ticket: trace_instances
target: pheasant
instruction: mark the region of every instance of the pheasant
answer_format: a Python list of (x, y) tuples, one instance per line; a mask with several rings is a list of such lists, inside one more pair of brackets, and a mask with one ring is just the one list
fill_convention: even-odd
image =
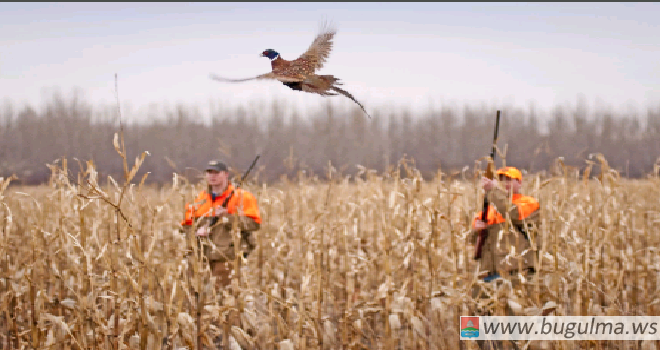
[(343, 85), (339, 80), (332, 75), (319, 75), (314, 73), (321, 68), (326, 61), (332, 48), (332, 41), (336, 32), (333, 28), (323, 26), (313, 42), (306, 51), (301, 56), (294, 60), (286, 60), (282, 58), (278, 52), (272, 49), (266, 49), (259, 56), (269, 58), (271, 62), (272, 71), (255, 77), (242, 79), (230, 79), (211, 74), (211, 79), (226, 82), (242, 82), (252, 80), (274, 79), (279, 81), (292, 90), (318, 94), (322, 96), (334, 96), (338, 93), (343, 95), (352, 100), (359, 105), (368, 117), (371, 118), (363, 105), (354, 98), (352, 94), (338, 87), (338, 85)]

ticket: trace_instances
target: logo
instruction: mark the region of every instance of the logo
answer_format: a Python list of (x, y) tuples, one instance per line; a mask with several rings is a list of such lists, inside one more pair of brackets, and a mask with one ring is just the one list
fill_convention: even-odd
[(461, 316), (460, 336), (466, 338), (475, 338), (479, 336), (479, 316)]

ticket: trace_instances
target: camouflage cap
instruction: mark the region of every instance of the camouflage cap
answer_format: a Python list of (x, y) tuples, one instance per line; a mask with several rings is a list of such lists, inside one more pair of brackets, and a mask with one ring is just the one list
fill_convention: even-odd
[(209, 161), (205, 168), (206, 171), (213, 170), (221, 172), (224, 171), (228, 171), (228, 168), (226, 164), (218, 160), (212, 160), (210, 161)]

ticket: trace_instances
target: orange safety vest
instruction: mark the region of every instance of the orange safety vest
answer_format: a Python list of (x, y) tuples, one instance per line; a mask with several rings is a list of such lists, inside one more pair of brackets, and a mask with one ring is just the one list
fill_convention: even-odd
[[(540, 208), (539, 204), (533, 197), (525, 196), (515, 192), (512, 196), (512, 203), (518, 207), (518, 211), (520, 215), (519, 220), (523, 220)], [(487, 225), (492, 225), (501, 223), (505, 222), (505, 218), (499, 213), (493, 205), (489, 205), (487, 215)], [(481, 220), (483, 211), (476, 214), (473, 221), (473, 226), (477, 220)]]
[[(185, 217), (181, 224), (184, 225), (192, 225), (195, 218), (206, 217), (213, 216), (216, 209), (222, 206), (223, 203), (230, 194), (234, 188), (233, 185), (229, 185), (224, 193), (213, 200), (211, 194), (206, 191), (201, 191), (193, 204), (187, 203)], [(261, 219), (256, 198), (249, 192), (237, 189), (227, 204), (227, 209), (230, 214), (235, 214), (237, 207), (242, 206), (242, 214), (247, 217), (254, 219), (256, 223), (261, 224)], [(242, 203), (238, 202), (242, 199)]]

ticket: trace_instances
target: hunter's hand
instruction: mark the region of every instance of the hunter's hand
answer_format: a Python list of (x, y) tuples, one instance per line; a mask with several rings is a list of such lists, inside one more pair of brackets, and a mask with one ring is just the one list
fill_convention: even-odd
[(206, 226), (201, 226), (203, 227), (199, 227), (196, 233), (196, 236), (200, 237), (204, 237), (208, 236), (210, 232), (210, 228)]
[(495, 188), (496, 186), (496, 180), (492, 180), (487, 178), (488, 177), (482, 177), (481, 182), (481, 186), (485, 191), (489, 191)]
[(476, 220), (473, 226), (473, 229), (476, 231), (480, 231), (486, 229), (488, 225), (484, 221), (480, 220)]
[(215, 211), (215, 216), (221, 217), (224, 216), (228, 216), (229, 214), (227, 208), (223, 207), (217, 207)]

